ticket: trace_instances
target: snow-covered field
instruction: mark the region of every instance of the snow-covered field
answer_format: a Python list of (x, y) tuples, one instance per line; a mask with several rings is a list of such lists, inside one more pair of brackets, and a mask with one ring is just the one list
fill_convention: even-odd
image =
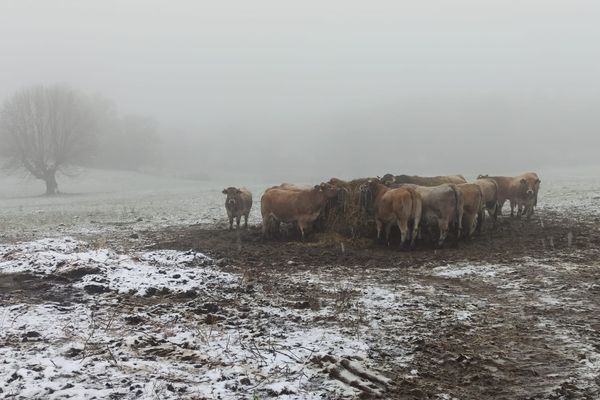
[[(529, 256), (496, 255), (474, 261), (470, 250), (423, 254), (423, 261), (398, 267), (405, 254), (389, 251), (389, 264), (312, 264), (299, 256), (282, 263), (265, 257), (265, 266), (249, 252), (250, 264), (207, 256), (213, 249), (178, 250), (154, 249), (142, 232), (193, 226), (224, 227), (223, 187), (240, 183), (221, 184), (151, 177), (138, 174), (89, 171), (82, 178), (61, 182), (61, 190), (72, 194), (51, 198), (35, 196), (40, 190), (39, 182), (2, 177), (0, 201), (0, 397), (20, 399), (41, 398), (254, 399), (263, 398), (298, 399), (374, 397), (393, 398), (597, 398), (600, 394), (600, 325), (593, 316), (600, 312), (600, 250), (592, 245)], [(575, 233), (573, 241), (599, 230), (600, 180), (594, 169), (582, 171), (543, 171), (537, 225), (559, 212), (569, 227), (585, 221), (588, 230)], [(259, 223), (259, 198), (266, 185), (250, 185), (256, 203), (249, 223)], [(369, 260), (368, 253), (359, 253), (355, 260)]]
[[(270, 185), (246, 185), (242, 182), (226, 182), (220, 183), (161, 177), (131, 172), (117, 172), (97, 170), (86, 170), (75, 177), (62, 177), (58, 188), (65, 194), (49, 198), (41, 195), (44, 189), (42, 181), (13, 176), (0, 176), (0, 241), (33, 239), (41, 237), (74, 234), (90, 235), (95, 241), (110, 240), (112, 232), (122, 235), (133, 235), (142, 229), (157, 229), (162, 226), (224, 223), (226, 219), (223, 212), (224, 196), (221, 192), (223, 188), (230, 186), (247, 186), (254, 194), (254, 201), (259, 205), (261, 193)], [(260, 221), (260, 207), (253, 207), (249, 222), (256, 223)]]

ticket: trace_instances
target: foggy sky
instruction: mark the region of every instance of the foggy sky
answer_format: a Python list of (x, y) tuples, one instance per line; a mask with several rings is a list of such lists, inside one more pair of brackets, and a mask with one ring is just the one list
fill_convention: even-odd
[(171, 1), (0, 1), (0, 101), (26, 85), (62, 83), (112, 99), (123, 112), (153, 116), (160, 122), (166, 156), (174, 168), (205, 171), (209, 176), (252, 176), (286, 180), (309, 178), (348, 177), (392, 173), (510, 173), (553, 166), (597, 163), (597, 151), (600, 145), (600, 3), (593, 1), (446, 1)]

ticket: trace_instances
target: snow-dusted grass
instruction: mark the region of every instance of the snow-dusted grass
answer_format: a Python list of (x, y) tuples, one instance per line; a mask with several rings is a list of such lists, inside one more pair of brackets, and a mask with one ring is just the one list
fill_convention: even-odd
[[(127, 398), (192, 398), (196, 397), (251, 398), (254, 394), (293, 398), (352, 397), (359, 393), (356, 389), (328, 377), (327, 371), (313, 362), (326, 355), (334, 355), (337, 359), (368, 360), (370, 345), (361, 335), (331, 326), (311, 327), (301, 321), (337, 311), (333, 307), (316, 310), (294, 310), (286, 313), (278, 306), (262, 302), (263, 294), (245, 294), (239, 276), (217, 270), (211, 259), (200, 253), (168, 251), (143, 252), (130, 255), (118, 254), (111, 250), (90, 248), (85, 242), (66, 237), (0, 246), (0, 273), (27, 273), (42, 279), (46, 276), (70, 276), (79, 269), (86, 268), (88, 272), (71, 283), (74, 289), (83, 289), (77, 301), (65, 296), (64, 301), (33, 304), (24, 298), (0, 306), (0, 340), (3, 344), (3, 361), (0, 365), (0, 387), (4, 395), (20, 398), (106, 398), (112, 395)], [(193, 311), (207, 300), (219, 303), (232, 301), (248, 304), (245, 316), (236, 325), (207, 323), (208, 314)], [(160, 291), (167, 287), (167, 299), (194, 291), (185, 300), (156, 302), (147, 297)], [(393, 301), (390, 294), (365, 294), (374, 297), (373, 308), (382, 302)], [(236, 310), (223, 309), (221, 304), (210, 311), (220, 319)], [(104, 289), (85, 294), (91, 284)], [(125, 301), (123, 295), (132, 296)]]

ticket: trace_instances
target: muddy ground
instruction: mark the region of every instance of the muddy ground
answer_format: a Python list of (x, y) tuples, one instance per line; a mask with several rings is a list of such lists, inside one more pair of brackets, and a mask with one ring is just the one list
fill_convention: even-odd
[[(393, 354), (374, 351), (373, 357), (393, 382), (385, 396), (391, 398), (435, 398), (442, 393), (461, 399), (531, 399), (600, 398), (600, 375), (583, 377), (582, 364), (597, 362), (600, 351), (600, 221), (593, 219), (585, 221), (548, 211), (539, 213), (530, 221), (502, 217), (494, 230), (488, 225), (482, 234), (457, 246), (451, 242), (443, 250), (421, 243), (415, 251), (400, 251), (396, 248), (362, 242), (358, 248), (348, 241), (342, 246), (340, 242), (321, 245), (314, 236), (305, 243), (298, 242), (293, 232), (275, 241), (263, 241), (256, 226), (241, 232), (195, 226), (187, 228), (144, 233), (158, 249), (201, 250), (219, 260), (224, 269), (242, 274), (272, 296), (311, 304), (317, 301), (314, 284), (287, 279), (291, 272), (319, 270), (336, 280), (353, 282), (406, 286), (415, 282), (429, 289), (425, 299), (438, 315), (417, 320), (416, 332), (402, 332), (392, 329), (380, 338), (404, 346), (403, 340), (394, 337), (428, 332), (414, 344), (413, 360), (408, 364), (396, 365)], [(477, 266), (473, 275), (441, 277), (431, 273), (433, 268), (446, 265), (503, 265), (512, 267), (506, 276), (483, 279), (477, 278)], [(465, 307), (478, 309), (465, 321), (455, 321), (451, 309)], [(409, 375), (413, 370), (418, 370), (418, 379)], [(377, 315), (368, 315), (363, 318), (383, 318)], [(588, 346), (593, 349), (590, 354), (583, 350)], [(548, 294), (552, 300), (543, 298), (542, 293)]]
[[(42, 276), (25, 273), (4, 276), (0, 289), (0, 298), (4, 304), (56, 302), (60, 304), (96, 303), (93, 296), (103, 296), (104, 315), (121, 315), (125, 326), (142, 326), (153, 318), (164, 318), (177, 310), (176, 325), (198, 320), (205, 325), (247, 334), (255, 345), (269, 332), (280, 332), (282, 340), (293, 333), (319, 330), (335, 332), (364, 344), (362, 353), (353, 358), (354, 349), (331, 344), (290, 357), (290, 348), (283, 345), (277, 350), (304, 367), (288, 372), (274, 371), (289, 380), (305, 380), (294, 387), (262, 387), (258, 375), (239, 376), (227, 390), (239, 393), (231, 398), (306, 398), (316, 394), (321, 398), (474, 399), (600, 399), (600, 221), (592, 217), (583, 219), (543, 209), (530, 221), (502, 217), (494, 230), (489, 226), (473, 239), (437, 249), (422, 243), (413, 251), (404, 251), (363, 240), (355, 241), (317, 234), (302, 243), (292, 231), (275, 240), (263, 241), (258, 226), (237, 232), (209, 225), (176, 226), (105, 239), (127, 248), (128, 252), (171, 250), (203, 252), (215, 260), (214, 269), (240, 277), (239, 284), (223, 286), (216, 284), (199, 290), (176, 293), (160, 287), (141, 296), (113, 292), (99, 281), (97, 287), (74, 288), (73, 283), (94, 272), (78, 269), (68, 275), (52, 273)], [(134, 348), (154, 361), (199, 363), (197, 359), (180, 356), (181, 343), (159, 352), (156, 338)], [(221, 398), (188, 394), (193, 383), (182, 378), (156, 393), (158, 398)], [(121, 350), (111, 344), (94, 350), (119, 368)], [(22, 338), (10, 338), (3, 341), (4, 348), (26, 347)], [(332, 381), (351, 388), (351, 392), (340, 390)], [(262, 359), (260, 344), (252, 353)], [(304, 376), (304, 368), (318, 373)], [(151, 335), (153, 324), (144, 335)]]

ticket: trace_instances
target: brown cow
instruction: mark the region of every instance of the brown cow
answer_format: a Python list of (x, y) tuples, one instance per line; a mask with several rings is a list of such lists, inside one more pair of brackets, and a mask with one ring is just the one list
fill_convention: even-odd
[(477, 179), (484, 178), (494, 179), (498, 186), (498, 213), (500, 214), (503, 206), (507, 199), (510, 203), (511, 213), (511, 217), (513, 217), (515, 207), (518, 207), (517, 216), (520, 217), (524, 211), (528, 220), (533, 214), (534, 208), (537, 204), (537, 200), (539, 188), (541, 181), (536, 173), (532, 172), (513, 177), (497, 176), (479, 175)]
[[(478, 185), (482, 192), (485, 209), (487, 210), (488, 214), (493, 220), (493, 227), (495, 227), (497, 221), (498, 209), (498, 186), (496, 182), (492, 179), (481, 178), (483, 179), (478, 179), (473, 182), (474, 184)], [(478, 221), (477, 227), (478, 231), (481, 231), (483, 223), (483, 218)]]
[(463, 205), (464, 201), (462, 193), (455, 184), (446, 184), (430, 187), (420, 186), (412, 184), (392, 184), (390, 187), (394, 188), (399, 187), (412, 187), (415, 191), (421, 195), (423, 214), (422, 212), (421, 224), (430, 227), (437, 224), (439, 231), (438, 246), (442, 246), (448, 234), (451, 223), (455, 224), (457, 236), (457, 240), (461, 236), (462, 232)]
[[(410, 237), (410, 248), (414, 248), (415, 242), (417, 236), (422, 214), (422, 201), (421, 197), (413, 188), (407, 187), (403, 187), (392, 189), (384, 185), (378, 179), (369, 179), (365, 185), (371, 197), (373, 204), (373, 208), (377, 229), (377, 238), (381, 240), (381, 234), (382, 228), (385, 229), (385, 239), (389, 246), (389, 234), (392, 226), (396, 223), (401, 233), (401, 238), (400, 247), (403, 248), (406, 241)], [(409, 232), (409, 224), (412, 224), (412, 231)]]
[(237, 228), (239, 229), (241, 216), (244, 216), (245, 220), (244, 228), (247, 228), (248, 222), (248, 218), (252, 204), (252, 194), (245, 188), (240, 188), (230, 187), (223, 190), (222, 193), (227, 195), (225, 206), (229, 220), (230, 225), (229, 227), (230, 231), (233, 227), (233, 220), (236, 219)]
[[(328, 200), (328, 201), (321, 211), (318, 217), (313, 223), (313, 229), (316, 231), (321, 231), (324, 229), (325, 221), (327, 217), (329, 210), (335, 202), (337, 198), (333, 198)], [(303, 184), (283, 183), (277, 186), (274, 186), (266, 190), (276, 189), (280, 189), (292, 191), (308, 191), (313, 190), (314, 186)]]
[(327, 183), (322, 183), (309, 190), (293, 190), (278, 188), (271, 188), (264, 193), (261, 199), (261, 211), (263, 222), (263, 235), (268, 236), (268, 227), (273, 221), (278, 230), (280, 222), (289, 223), (297, 222), (302, 235), (303, 240), (305, 236), (305, 229), (313, 223), (318, 217), (327, 201), (337, 195), (339, 189)]
[(438, 176), (430, 177), (426, 177), (402, 175), (394, 176), (391, 174), (386, 174), (380, 179), (386, 184), (390, 183), (399, 184), (415, 184), (415, 185), (431, 187), (449, 183), (450, 184), (461, 184), (467, 182), (465, 178), (461, 175)]
[(480, 222), (482, 223), (484, 216), (484, 203), (483, 194), (478, 184), (464, 183), (455, 186), (461, 191), (464, 200), (463, 207), (462, 227), (464, 234), (467, 238), (471, 238), (476, 228)]

